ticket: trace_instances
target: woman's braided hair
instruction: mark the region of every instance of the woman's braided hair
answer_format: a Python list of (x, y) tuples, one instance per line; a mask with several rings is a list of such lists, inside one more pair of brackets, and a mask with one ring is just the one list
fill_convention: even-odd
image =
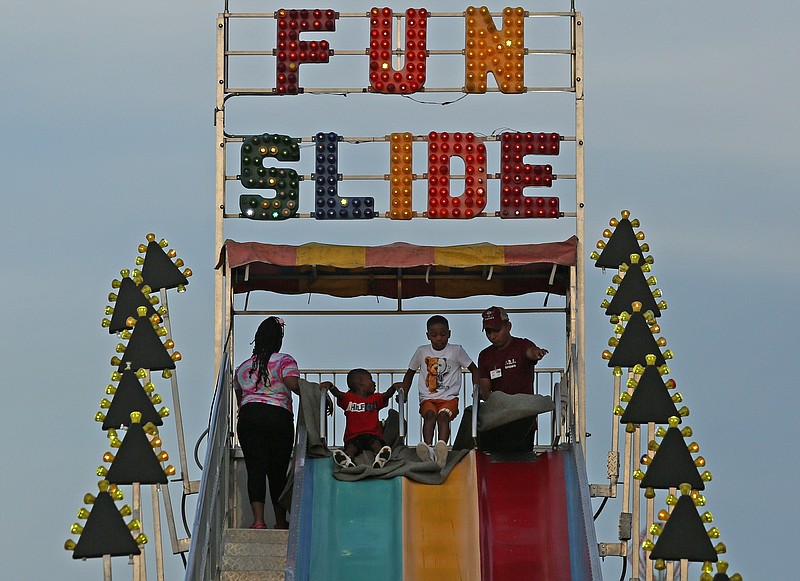
[(277, 317), (272, 316), (267, 318), (259, 325), (254, 338), (254, 343), (253, 354), (255, 357), (250, 373), (256, 372), (258, 377), (258, 381), (265, 385), (269, 385), (268, 369), (268, 363), (272, 354), (279, 352), (282, 345), (283, 333), (283, 326)]

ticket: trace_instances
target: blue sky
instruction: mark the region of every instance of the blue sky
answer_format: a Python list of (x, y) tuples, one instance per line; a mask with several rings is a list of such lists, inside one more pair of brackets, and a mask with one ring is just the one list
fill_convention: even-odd
[[(77, 5), (45, 0), (5, 6), (0, 24), (0, 59), (4, 81), (0, 158), (3, 186), (1, 223), (7, 242), (0, 262), (5, 278), (5, 331), (0, 339), (5, 385), (2, 394), (8, 444), (3, 447), (1, 553), (7, 569), (31, 579), (82, 579), (103, 575), (98, 562), (76, 563), (61, 547), (85, 492), (94, 491), (106, 439), (93, 419), (108, 379), (115, 341), (99, 325), (112, 279), (132, 263), (148, 231), (165, 238), (194, 272), (187, 294), (170, 296), (175, 344), (184, 357), (178, 368), (188, 443), (193, 444), (205, 427), (213, 385), (214, 127), (215, 17), (223, 3), (157, 2), (114, 4), (90, 0)], [(800, 240), (795, 223), (800, 212), (795, 175), (799, 118), (794, 107), (800, 46), (792, 25), (800, 13), (795, 3), (771, 4), (769, 10), (741, 0), (649, 2), (578, 2), (585, 19), (587, 254), (611, 218), (627, 207), (640, 221), (655, 260), (653, 270), (669, 306), (660, 323), (675, 357), (670, 369), (692, 413), (688, 420), (714, 477), (707, 490), (708, 506), (727, 546), (731, 570), (751, 579), (786, 578), (797, 500), (791, 490), (800, 473), (790, 456), (799, 397), (795, 385), (799, 367), (794, 352), (800, 285), (795, 248)], [(544, 95), (525, 109), (510, 107), (511, 120), (471, 99), (432, 111), (389, 96), (365, 117), (340, 98), (320, 98), (316, 116), (278, 119), (253, 104), (231, 112), (243, 132), (285, 131), (303, 137), (320, 130), (363, 136), (377, 118), (380, 135), (389, 130), (489, 130), (501, 126), (565, 127), (557, 102)], [(564, 239), (563, 224), (500, 225), (493, 219), (465, 226), (430, 223), (334, 225), (303, 220), (291, 225), (235, 224), (230, 230), (239, 240), (294, 243), (310, 241), (379, 244), (400, 240), (425, 244), (474, 242), (527, 243)], [(369, 346), (380, 331), (372, 322), (354, 321), (345, 354), (332, 350), (337, 334), (307, 319), (289, 322), (286, 346), (304, 366), (405, 366), (414, 347), (424, 341), (420, 318), (397, 324), (379, 350)], [(587, 272), (587, 362), (589, 402), (589, 480), (603, 483), (610, 436), (611, 376), (600, 357), (612, 330), (599, 306), (612, 273)], [(453, 336), (475, 356), (485, 343), (474, 320), (453, 320)], [(617, 505), (610, 503), (598, 525), (599, 541), (615, 541)], [(514, 329), (547, 346), (546, 328), (524, 318)], [(438, 1), (425, 5), (432, 10), (459, 10), (466, 6)], [(619, 577), (619, 558), (604, 564), (607, 579)], [(320, 346), (314, 357), (301, 353), (306, 340)], [(564, 1), (526, 5), (532, 10), (568, 5)], [(168, 578), (179, 578), (181, 566), (176, 556)], [(413, 116), (393, 125), (390, 113)], [(355, 3), (330, 6), (341, 11), (354, 10)], [(178, 454), (168, 435), (165, 449)], [(157, 391), (169, 395), (165, 381)]]

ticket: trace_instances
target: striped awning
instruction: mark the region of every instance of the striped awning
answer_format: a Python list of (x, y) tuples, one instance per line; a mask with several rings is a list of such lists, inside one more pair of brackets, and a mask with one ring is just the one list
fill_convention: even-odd
[(222, 248), (217, 269), (227, 264), (231, 270), (232, 286), (235, 293), (263, 290), (283, 294), (317, 293), (340, 297), (377, 296), (398, 299), (428, 296), (447, 298), (462, 298), (477, 295), (513, 296), (535, 292), (545, 292), (564, 295), (568, 286), (570, 267), (576, 265), (577, 237), (561, 242), (519, 245), (498, 245), (486, 243), (453, 246), (421, 246), (400, 242), (379, 246), (349, 246), (315, 243), (296, 246), (227, 240)]

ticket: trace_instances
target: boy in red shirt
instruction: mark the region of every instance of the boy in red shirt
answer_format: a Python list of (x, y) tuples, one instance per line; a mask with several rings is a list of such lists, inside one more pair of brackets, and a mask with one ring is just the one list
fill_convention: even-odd
[(358, 368), (350, 371), (347, 376), (348, 392), (342, 392), (329, 382), (323, 382), (320, 386), (329, 391), (337, 400), (337, 405), (344, 410), (346, 421), (343, 450), (335, 450), (333, 454), (334, 461), (342, 467), (355, 467), (352, 459), (362, 451), (368, 449), (375, 453), (373, 468), (382, 468), (391, 456), (391, 449), (382, 438), (383, 432), (378, 416), (379, 410), (387, 406), (390, 399), (396, 391), (396, 385), (391, 386), (385, 393), (376, 393), (376, 385), (370, 372), (364, 369)]

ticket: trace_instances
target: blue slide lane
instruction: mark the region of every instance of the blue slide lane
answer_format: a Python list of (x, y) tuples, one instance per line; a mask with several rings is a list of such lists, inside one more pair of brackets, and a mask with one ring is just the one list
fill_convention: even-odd
[(371, 479), (354, 482), (338, 482), (332, 475), (332, 458), (308, 459), (313, 487), (311, 524), (310, 579), (332, 581), (402, 581), (402, 498), (401, 479)]

